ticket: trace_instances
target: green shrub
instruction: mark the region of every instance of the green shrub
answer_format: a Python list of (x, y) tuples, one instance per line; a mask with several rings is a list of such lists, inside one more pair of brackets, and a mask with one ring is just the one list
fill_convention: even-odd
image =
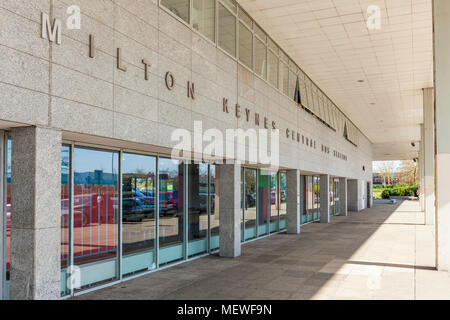
[(390, 199), (390, 190), (387, 189), (383, 190), (383, 191), (381, 195), (382, 199)]

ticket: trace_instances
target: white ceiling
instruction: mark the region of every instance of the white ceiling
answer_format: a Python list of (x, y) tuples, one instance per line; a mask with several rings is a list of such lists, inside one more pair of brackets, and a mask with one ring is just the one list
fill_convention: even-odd
[[(431, 0), (237, 0), (243, 7), (362, 131), (374, 144), (374, 160), (402, 160), (417, 157), (418, 143), (415, 148), (410, 143), (420, 141), (420, 125), (423, 121), (423, 113), (422, 88), (433, 87), (432, 16)], [(369, 30), (366, 22), (367, 10), (370, 5), (378, 5), (381, 10), (381, 30)]]

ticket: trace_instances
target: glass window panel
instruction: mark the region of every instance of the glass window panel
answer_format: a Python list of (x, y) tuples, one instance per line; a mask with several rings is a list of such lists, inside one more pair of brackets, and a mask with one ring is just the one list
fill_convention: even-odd
[(268, 47), (273, 50), (276, 55), (278, 55), (279, 49), (275, 42), (270, 38), (268, 37), (267, 39), (268, 43)]
[(273, 86), (278, 87), (278, 73), (279, 61), (277, 56), (270, 50), (268, 50), (268, 80)]
[(223, 3), (234, 12), (236, 12), (237, 8), (237, 5), (235, 0), (221, 0), (222, 4)]
[(287, 212), (286, 203), (286, 172), (280, 172), (279, 175), (279, 196), (280, 206), (279, 210), (280, 222), (280, 229), (285, 229), (286, 227), (286, 216)]
[(219, 24), (218, 44), (221, 48), (231, 55), (235, 57), (236, 55), (236, 20), (235, 16), (231, 14), (229, 10), (226, 9), (223, 5), (219, 4), (219, 19), (218, 24)]
[(280, 74), (279, 81), (280, 89), (285, 95), (289, 95), (289, 69), (287, 65), (281, 62), (280, 61), (280, 65), (279, 74)]
[(252, 68), (253, 48), (253, 36), (250, 30), (241, 23), (239, 23), (239, 60), (245, 65), (250, 68)]
[(289, 59), (288, 60), (288, 56), (280, 49), (280, 59), (287, 64)]
[(265, 79), (266, 79), (267, 71), (267, 49), (264, 43), (263, 43), (257, 38), (255, 38), (255, 67), (254, 71), (261, 77)]
[(212, 41), (215, 41), (215, 0), (193, 0), (192, 24), (194, 29), (198, 31)]
[(288, 63), (290, 68), (293, 70), (296, 70), (297, 68), (297, 67), (294, 61), (290, 59), (289, 58), (289, 63)]
[(8, 139), (7, 145), (6, 176), (6, 235), (6, 281), (10, 281), (10, 247), (11, 241), (10, 243), (11, 237), (11, 173), (12, 175), (11, 166), (11, 162), (12, 140)]
[(245, 188), (244, 193), (245, 208), (244, 211), (244, 224), (245, 228), (244, 233), (244, 240), (248, 240), (256, 237), (256, 183), (256, 170), (250, 169), (244, 169)]
[(316, 176), (315, 175), (313, 179), (314, 183), (314, 193), (313, 206), (314, 214), (313, 212), (314, 218), (314, 220), (318, 220), (320, 217), (320, 178)]
[(238, 15), (241, 20), (251, 28), (253, 28), (253, 21), (249, 15), (244, 11), (243, 11), (241, 7), (239, 7), (238, 11)]
[(313, 91), (311, 84), (311, 82), (308, 78), (306, 83), (307, 85), (307, 106), (310, 111), (314, 112), (313, 95)]
[(300, 86), (300, 90), (302, 105), (306, 105), (307, 94), (306, 89), (305, 78), (303, 73), (300, 73), (300, 80), (299, 78)]
[(117, 257), (118, 239), (118, 187), (118, 153), (106, 151), (75, 147), (74, 152), (73, 164), (74, 168), (74, 219), (73, 223), (74, 227), (74, 264), (78, 265)]
[[(123, 254), (126, 255), (144, 251), (150, 251), (155, 249), (155, 243), (156, 227), (155, 223), (156, 195), (156, 157), (124, 153), (122, 163), (122, 224)], [(155, 255), (153, 254), (152, 259), (148, 261), (147, 269), (152, 269), (156, 267), (155, 262)]]
[(186, 22), (189, 23), (189, 13), (190, 1), (188, 0), (161, 0), (161, 5), (162, 5), (168, 9), (173, 13), (182, 19)]
[(270, 175), (266, 172), (258, 170), (258, 207), (257, 205), (258, 211), (258, 236), (260, 236), (268, 234), (268, 226), (269, 206), (270, 197), (269, 190), (269, 179)]
[(292, 99), (294, 99), (295, 95), (296, 84), (297, 76), (292, 70), (289, 70), (289, 97)]
[[(164, 158), (160, 158), (159, 161), (159, 246), (162, 248), (174, 245), (182, 244), (184, 240), (184, 223), (183, 214), (184, 200), (183, 202), (184, 183), (183, 179), (184, 175), (184, 169), (183, 164), (181, 161)], [(182, 258), (182, 256), (174, 259), (175, 260)]]
[(278, 198), (279, 198), (277, 190), (277, 175), (276, 173), (272, 173), (270, 177), (270, 228), (270, 232), (278, 232), (279, 225), (278, 216)]
[(256, 24), (254, 24), (254, 30), (256, 35), (265, 43), (266, 43), (267, 39), (266, 33)]
[(306, 223), (308, 222), (307, 209), (307, 177), (302, 175), (301, 178), (300, 182), (301, 186), (300, 185), (301, 195), (301, 221), (302, 223)]
[(215, 169), (217, 168), (213, 165), (210, 166), (210, 194), (211, 200), (210, 204), (211, 210), (210, 220), (211, 236), (211, 250), (219, 249), (220, 220), (220, 216), (219, 205), (220, 200), (219, 197), (219, 191), (220, 171)]
[(69, 241), (70, 223), (70, 191), (69, 186), (70, 178), (70, 146), (63, 145), (61, 152), (61, 268), (66, 268), (69, 263), (70, 252), (69, 251), (70, 245)]
[(313, 184), (313, 180), (312, 176), (307, 176), (307, 208), (308, 222), (310, 222), (314, 220), (314, 215), (313, 217), (314, 211), (314, 197)]
[(188, 230), (189, 252), (189, 256), (193, 256), (204, 253), (208, 250), (207, 240), (208, 234), (208, 172), (209, 168), (207, 164), (201, 163), (203, 164), (192, 164), (188, 166), (188, 210)]

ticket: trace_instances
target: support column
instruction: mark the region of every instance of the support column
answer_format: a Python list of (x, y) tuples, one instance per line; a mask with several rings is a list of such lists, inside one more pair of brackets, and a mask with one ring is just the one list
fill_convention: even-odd
[(340, 215), (347, 216), (348, 216), (347, 203), (347, 178), (339, 178), (339, 184), (340, 190), (339, 194), (340, 206)]
[(14, 128), (12, 134), (12, 155), (11, 214), (11, 280), (10, 285), (11, 299), (60, 299), (60, 293), (61, 199), (61, 132), (38, 127)]
[(300, 206), (300, 170), (288, 170), (286, 176), (286, 195), (287, 217), (287, 234), (299, 234), (300, 232), (301, 219)]
[(450, 126), (448, 125), (450, 121), (450, 90), (448, 90), (450, 83), (450, 66), (449, 62), (450, 52), (450, 43), (448, 40), (450, 37), (450, 1), (446, 0), (433, 0), (434, 28), (434, 50), (435, 90), (435, 132), (436, 150), (435, 167), (436, 171), (435, 175), (436, 191), (436, 213), (437, 265), (437, 269), (450, 271), (450, 192)]
[(434, 126), (434, 88), (427, 88), (423, 90), (424, 105), (424, 109), (423, 113), (424, 117), (423, 132), (423, 139), (424, 143), (423, 148), (423, 157), (424, 161), (423, 176), (423, 183), (424, 188), (423, 192), (424, 198), (425, 224), (430, 225), (435, 225), (435, 195), (434, 162), (435, 149), (434, 140), (435, 131)]
[(357, 212), (361, 211), (360, 200), (360, 190), (358, 180), (348, 180), (347, 183), (347, 200), (348, 210)]
[(425, 187), (424, 170), (424, 128), (423, 124), (420, 125), (421, 137), (421, 141), (419, 147), (419, 181), (418, 179), (419, 187), (419, 198), (420, 206), (422, 211), (425, 211), (425, 200), (424, 191)]
[(329, 183), (329, 179), (330, 179), (329, 175), (320, 175), (320, 222), (323, 223), (329, 223), (330, 221), (330, 196), (329, 192), (330, 190)]
[(368, 208), (373, 208), (373, 182), (369, 182), (368, 185), (368, 194), (367, 196), (369, 200), (368, 203)]
[(220, 256), (233, 258), (241, 255), (241, 166), (237, 164), (223, 164), (216, 167), (220, 171), (219, 190), (220, 234)]

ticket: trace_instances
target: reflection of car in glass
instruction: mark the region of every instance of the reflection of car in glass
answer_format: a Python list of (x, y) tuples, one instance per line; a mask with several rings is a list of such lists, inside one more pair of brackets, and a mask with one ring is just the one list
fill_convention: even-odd
[(154, 205), (147, 204), (147, 202), (140, 198), (136, 198), (124, 198), (122, 202), (122, 209), (123, 221), (141, 221), (144, 219), (149, 219), (154, 218)]
[[(118, 213), (118, 199), (116, 195), (112, 195), (108, 196), (104, 193), (87, 193), (83, 194), (74, 194), (74, 228), (85, 227), (92, 224), (112, 223), (114, 220), (114, 215)], [(69, 225), (70, 220), (69, 201), (67, 198), (61, 200), (62, 216), (62, 224), (66, 229)]]
[(164, 192), (160, 192), (159, 194), (160, 208), (160, 213), (163, 215), (172, 215), (176, 216), (178, 213), (178, 193), (176, 190), (175, 192), (171, 191), (166, 191)]
[(256, 194), (248, 194), (247, 192), (246, 197), (246, 199), (245, 204), (246, 208), (251, 208), (256, 206)]

